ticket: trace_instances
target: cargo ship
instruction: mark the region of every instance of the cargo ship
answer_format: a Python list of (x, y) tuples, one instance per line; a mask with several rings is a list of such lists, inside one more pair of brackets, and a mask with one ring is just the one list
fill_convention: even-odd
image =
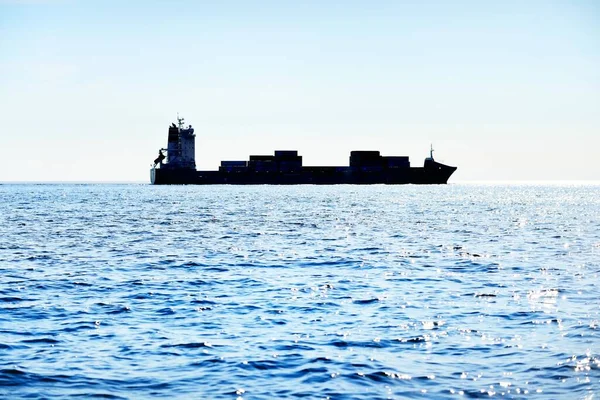
[(177, 116), (177, 123), (169, 126), (167, 147), (160, 149), (150, 171), (152, 184), (233, 184), (237, 185), (256, 184), (281, 185), (316, 184), (445, 184), (457, 168), (434, 161), (432, 148), (422, 167), (411, 167), (408, 156), (382, 156), (379, 151), (350, 151), (349, 166), (303, 166), (302, 157), (296, 150), (276, 150), (273, 155), (250, 155), (249, 160), (237, 161), (222, 161), (218, 170), (206, 171), (196, 171), (195, 156), (195, 136), (194, 129), (190, 124), (185, 128), (184, 119)]

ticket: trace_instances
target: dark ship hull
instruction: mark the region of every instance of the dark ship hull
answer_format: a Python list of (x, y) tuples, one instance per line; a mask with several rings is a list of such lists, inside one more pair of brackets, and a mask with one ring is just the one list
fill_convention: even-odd
[(294, 150), (278, 150), (272, 155), (251, 155), (248, 161), (222, 161), (218, 171), (197, 171), (195, 167), (195, 135), (191, 125), (187, 128), (183, 128), (183, 119), (178, 117), (178, 127), (174, 124), (169, 128), (168, 148), (159, 150), (159, 156), (154, 161), (154, 165), (151, 171), (151, 184), (194, 184), (198, 185), (219, 184), (252, 185), (345, 184), (445, 184), (457, 168), (436, 162), (433, 158), (433, 148), (430, 157), (426, 158), (423, 167), (411, 167), (407, 156), (382, 156), (379, 151), (351, 151), (349, 166), (331, 167), (302, 166), (302, 157)]
[(258, 185), (279, 185), (322, 184), (326, 185), (341, 184), (445, 184), (457, 168), (434, 162), (426, 167), (411, 167), (400, 170), (362, 170), (350, 167), (304, 167), (297, 172), (263, 171), (205, 171), (159, 168), (151, 168), (151, 184), (222, 184), (245, 185), (251, 184)]

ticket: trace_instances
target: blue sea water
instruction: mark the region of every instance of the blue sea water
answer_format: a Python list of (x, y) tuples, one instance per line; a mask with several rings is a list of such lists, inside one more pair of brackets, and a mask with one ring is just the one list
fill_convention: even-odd
[(308, 186), (173, 186), (85, 184), (0, 185), (0, 398), (179, 398), (246, 399), (300, 398), (317, 399), (460, 398), (592, 398), (600, 393), (600, 186), (589, 185)]

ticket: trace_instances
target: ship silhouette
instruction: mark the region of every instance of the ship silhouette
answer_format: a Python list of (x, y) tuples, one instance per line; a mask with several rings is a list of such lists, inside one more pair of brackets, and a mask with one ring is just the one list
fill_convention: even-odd
[(167, 148), (161, 148), (150, 170), (152, 184), (233, 184), (237, 185), (252, 184), (286, 185), (309, 184), (445, 184), (457, 168), (434, 161), (432, 148), (422, 167), (411, 167), (408, 156), (382, 156), (379, 151), (354, 151), (350, 153), (349, 166), (303, 166), (302, 157), (296, 150), (276, 150), (273, 155), (250, 155), (248, 161), (222, 161), (218, 170), (208, 171), (197, 171), (195, 163), (195, 134), (192, 126), (184, 127), (184, 119), (177, 116), (177, 123), (169, 127)]

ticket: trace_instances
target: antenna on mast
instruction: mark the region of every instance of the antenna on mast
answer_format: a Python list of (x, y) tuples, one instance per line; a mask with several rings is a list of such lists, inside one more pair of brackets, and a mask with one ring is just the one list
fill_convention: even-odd
[(181, 130), (184, 124), (184, 118), (180, 118), (179, 115), (178, 111), (177, 114), (178, 126), (179, 130)]
[(434, 150), (432, 144), (430, 144), (430, 159), (433, 160), (433, 152)]

